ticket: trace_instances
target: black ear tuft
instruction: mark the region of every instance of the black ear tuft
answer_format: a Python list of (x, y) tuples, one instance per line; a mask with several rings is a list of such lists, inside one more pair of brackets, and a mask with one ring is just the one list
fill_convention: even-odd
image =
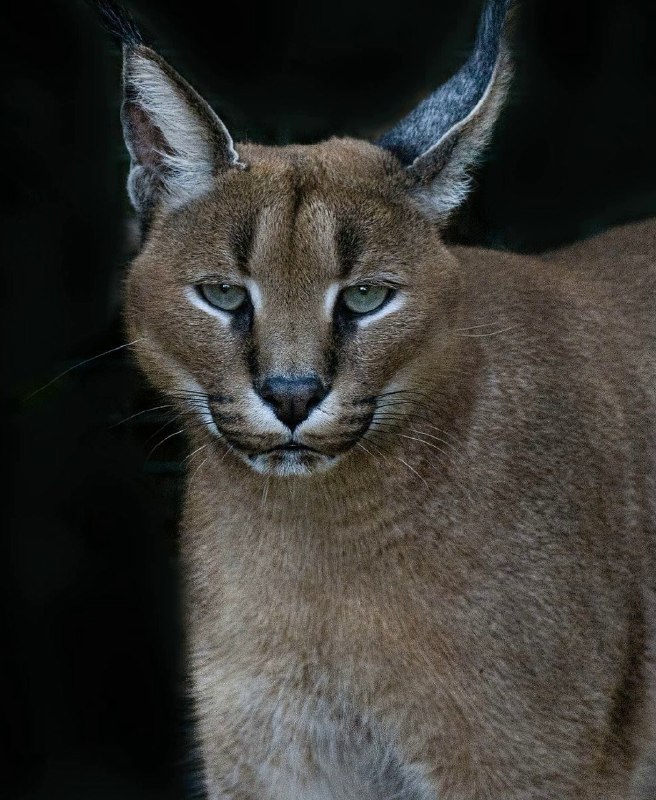
[(143, 36), (129, 13), (125, 8), (111, 0), (90, 0), (90, 5), (95, 8), (104, 27), (119, 44), (132, 48), (145, 44)]

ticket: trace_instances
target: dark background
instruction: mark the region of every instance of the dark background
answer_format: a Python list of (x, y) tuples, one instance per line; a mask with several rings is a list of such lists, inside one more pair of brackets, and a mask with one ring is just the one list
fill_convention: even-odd
[[(190, 797), (193, 786), (184, 686), (175, 532), (179, 504), (181, 447), (179, 435), (152, 449), (177, 428), (159, 410), (128, 418), (159, 403), (143, 384), (125, 348), (84, 364), (37, 392), (55, 376), (88, 358), (125, 343), (120, 322), (120, 285), (131, 247), (124, 187), (127, 164), (118, 120), (120, 56), (82, 0), (16, 4), (4, 17), (2, 88), (4, 144), (2, 310), (3, 462), (6, 468), (3, 503), (5, 620), (2, 636), (4, 752), (10, 756), (2, 797), (53, 800), (120, 800)], [(536, 252), (656, 212), (656, 5), (650, 0), (524, 0), (515, 33), (517, 81), (471, 200), (450, 231), (454, 239)], [(314, 141), (331, 134), (375, 135), (462, 64), (473, 35), (481, 0), (333, 0), (321, 3), (284, 0), (259, 8), (249, 4), (135, 0), (128, 5), (168, 59), (205, 94), (239, 138), (275, 143)]]

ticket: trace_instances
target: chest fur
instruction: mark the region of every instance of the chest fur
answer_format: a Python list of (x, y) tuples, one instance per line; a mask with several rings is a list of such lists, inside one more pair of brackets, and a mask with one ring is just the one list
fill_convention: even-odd
[(256, 797), (266, 800), (435, 800), (435, 795), (425, 778), (420, 766), (405, 763), (390, 731), (383, 731), (369, 713), (359, 713), (350, 697), (335, 695), (328, 675), (315, 673), (310, 684), (299, 688), (297, 669), (292, 669), (287, 676), (269, 677), (240, 675), (239, 690), (229, 697), (231, 680), (223, 676), (219, 690), (223, 697), (223, 714), (234, 717), (220, 728), (239, 731), (240, 769), (251, 776)]

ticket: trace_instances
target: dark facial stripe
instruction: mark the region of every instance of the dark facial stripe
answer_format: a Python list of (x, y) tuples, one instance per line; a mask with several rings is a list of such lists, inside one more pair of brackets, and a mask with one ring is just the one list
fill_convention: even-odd
[(246, 275), (250, 275), (248, 264), (252, 251), (255, 226), (255, 219), (253, 215), (249, 215), (236, 221), (230, 233), (230, 245), (236, 260), (239, 267)]
[(258, 356), (252, 330), (250, 330), (244, 341), (245, 351), (245, 358), (249, 373), (254, 386), (260, 373), (260, 369), (258, 361)]
[(250, 300), (246, 300), (241, 307), (231, 314), (231, 326), (233, 330), (244, 336), (250, 335), (253, 323), (254, 311)]
[(340, 268), (339, 278), (344, 279), (349, 275), (362, 251), (363, 245), (361, 237), (353, 222), (349, 220), (345, 220), (339, 226), (336, 235), (336, 248), (338, 261)]

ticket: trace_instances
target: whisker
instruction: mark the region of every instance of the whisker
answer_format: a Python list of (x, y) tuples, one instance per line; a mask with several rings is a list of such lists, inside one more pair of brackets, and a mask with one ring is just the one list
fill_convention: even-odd
[(460, 333), (456, 335), (463, 337), (487, 337), (496, 335), (510, 331), (515, 329), (519, 327), (519, 323), (511, 326), (487, 333)]
[[(406, 404), (410, 406), (414, 406), (424, 410), (429, 414), (438, 413), (441, 409), (432, 409), (424, 404), (411, 399), (409, 400), (401, 400), (391, 403), (381, 404), (378, 408), (382, 410), (387, 408)], [(453, 434), (440, 427), (428, 422), (433, 416), (426, 417), (414, 411), (404, 415), (408, 418), (414, 417), (418, 419), (422, 419), (428, 426), (450, 438), (457, 444), (461, 444), (459, 438)], [(378, 410), (374, 416), (379, 417)], [(392, 412), (396, 414), (401, 412)]]
[(361, 440), (358, 440), (356, 444), (361, 449), (370, 456), (370, 457), (375, 458), (374, 454), (372, 453), (363, 445)]
[(416, 441), (442, 454), (443, 457), (451, 464), (455, 467), (456, 463), (451, 454), (441, 448), (433, 443), (420, 438), (415, 437), (400, 433), (396, 430), (390, 431), (384, 429), (374, 428), (371, 430), (373, 435), (389, 442), (401, 438)]
[[(373, 429), (382, 433), (389, 429), (391, 433), (393, 432), (397, 435), (403, 435), (401, 434), (396, 434), (396, 431), (403, 431), (408, 430), (419, 435), (433, 439), (455, 450), (456, 449), (456, 445), (430, 433), (398, 424), (386, 425), (382, 428), (376, 424), (371, 426)], [(439, 449), (446, 455), (450, 456), (450, 454), (440, 448)], [(406, 437), (407, 438), (414, 438), (412, 437)], [(427, 444), (431, 443), (425, 442)]]
[(415, 437), (409, 436), (406, 434), (397, 434), (398, 436), (419, 442), (433, 448), (449, 458), (449, 454), (441, 448), (433, 443), (427, 442), (422, 439)]
[(266, 506), (266, 501), (267, 501), (270, 483), (270, 476), (267, 476), (263, 488), (261, 504), (263, 508)]
[(177, 421), (182, 415), (182, 413), (177, 413), (170, 418), (165, 422), (153, 433), (144, 441), (144, 446), (148, 445), (150, 441), (151, 441), (155, 438), (170, 425)]
[(361, 437), (363, 438), (367, 438), (367, 442), (377, 449), (378, 451), (386, 462), (387, 462), (387, 455), (383, 449), (374, 441), (368, 437)]
[(414, 389), (402, 389), (400, 390), (393, 390), (381, 393), (381, 394), (374, 397), (376, 401), (384, 398), (402, 394), (407, 395), (409, 394), (418, 396), (428, 400), (434, 401), (435, 399), (434, 395), (448, 396), (448, 393), (436, 389), (432, 389), (433, 394)]
[(195, 449), (183, 459), (183, 464), (184, 464), (190, 461), (190, 460), (194, 455), (208, 447), (209, 443), (206, 443)]
[(399, 397), (385, 400), (377, 404), (376, 409), (390, 408), (403, 405), (414, 406), (419, 409), (423, 409), (432, 415), (443, 415), (445, 411), (445, 405), (438, 401), (414, 397)]
[[(426, 446), (439, 452), (440, 456), (433, 454), (442, 464), (441, 458), (445, 459), (462, 479), (464, 473), (463, 466), (453, 459), (450, 454), (430, 442), (418, 438), (383, 430), (373, 429), (372, 436), (381, 437), (388, 442), (398, 437), (412, 439)], [(465, 494), (471, 504), (474, 505), (474, 496), (472, 493), (472, 487), (468, 486), (466, 481), (459, 480), (455, 485), (458, 489)], [(415, 431), (421, 436), (430, 436), (422, 431)], [(371, 444), (375, 444), (368, 435), (365, 437)], [(476, 496), (482, 501), (481, 493), (477, 491)]]
[(111, 425), (108, 429), (110, 430), (126, 423), (144, 414), (155, 411), (167, 408), (171, 408), (174, 407), (170, 404), (165, 404), (146, 409), (145, 409), (135, 413), (120, 421)]
[(202, 391), (192, 390), (177, 389), (175, 390), (167, 390), (167, 394), (174, 396), (181, 397), (197, 397), (208, 398), (211, 396), (207, 393)]
[(169, 392), (167, 394), (173, 399), (180, 401), (183, 401), (191, 405), (196, 404), (208, 404), (208, 396), (199, 394), (195, 395), (178, 394)]
[(420, 431), (413, 428), (409, 428), (409, 430), (420, 435), (429, 437), (444, 444), (446, 446), (453, 448), (457, 446), (453, 443), (445, 440), (439, 437), (424, 431)]
[(497, 321), (493, 323), (481, 323), (476, 325), (460, 327), (451, 329), (453, 332), (457, 332), (487, 327), (498, 324)]
[[(442, 434), (449, 437), (452, 441), (447, 441), (436, 435), (427, 433), (422, 431), (422, 434), (428, 436), (442, 442), (446, 446), (455, 449), (462, 447), (462, 443), (454, 436), (448, 432), (428, 422), (426, 417), (416, 413), (400, 414), (375, 414), (371, 423), (387, 423), (390, 419), (393, 424), (386, 426), (392, 428), (406, 428), (401, 424), (406, 421), (412, 424), (419, 422), (424, 424)], [(414, 430), (408, 427), (407, 430)]]
[(145, 337), (139, 337), (131, 342), (112, 348), (104, 352), (83, 360), (64, 370), (45, 384), (32, 392), (25, 398), (25, 401), (29, 400), (74, 370), (79, 368), (100, 358), (128, 347), (132, 346), (143, 339)]
[[(453, 441), (448, 441), (440, 436), (421, 431), (422, 434), (441, 442), (446, 446), (455, 450), (462, 446), (460, 442), (455, 440), (453, 436), (439, 428), (428, 423), (426, 418), (419, 414), (413, 413), (405, 414), (387, 414), (377, 414), (372, 418), (372, 423), (387, 423), (391, 421), (390, 428), (399, 427), (404, 427), (403, 423), (415, 424), (422, 423), (443, 434), (450, 437)], [(421, 432), (408, 426), (407, 429), (414, 432)]]
[(468, 326), (451, 329), (453, 331), (463, 331), (482, 328), (483, 327), (491, 327), (499, 324), (500, 320), (493, 321), (495, 322), (482, 323), (475, 325)]
[(184, 428), (177, 431), (165, 437), (152, 448), (149, 452), (144, 461), (147, 462), (152, 454), (162, 445), (167, 441), (185, 432)]
[(209, 454), (203, 460), (196, 469), (190, 478), (187, 485), (187, 491), (190, 491), (194, 480), (199, 471), (200, 471), (209, 458)]
[(398, 456), (392, 456), (397, 460), (403, 464), (413, 473), (419, 478), (421, 479), (428, 489), (428, 483), (423, 476), (409, 464), (405, 460)]

